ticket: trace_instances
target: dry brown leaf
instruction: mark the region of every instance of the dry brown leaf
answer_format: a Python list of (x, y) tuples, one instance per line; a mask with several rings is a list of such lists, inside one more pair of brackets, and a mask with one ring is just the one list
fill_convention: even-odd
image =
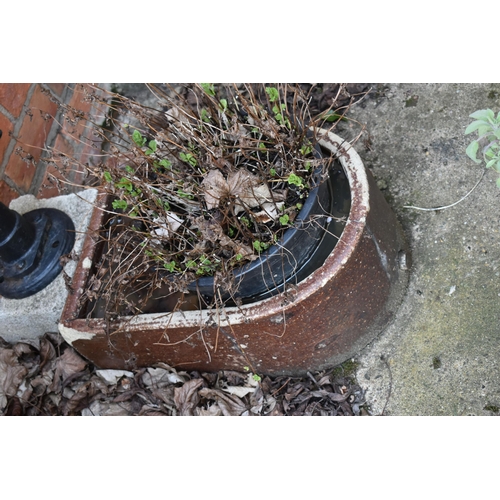
[(30, 344), (23, 342), (19, 342), (13, 346), (13, 350), (17, 357), (19, 357), (24, 354), (30, 354), (34, 352), (34, 348)]
[(201, 184), (205, 190), (204, 195), (208, 210), (218, 207), (221, 199), (228, 195), (228, 185), (222, 174), (219, 170), (210, 170), (204, 179)]
[(71, 397), (71, 398), (63, 403), (61, 409), (63, 414), (65, 415), (78, 413), (79, 412), (88, 406), (91, 399), (95, 394), (95, 387), (91, 382), (87, 382), (80, 387)]
[(318, 385), (321, 386), (322, 386), (326, 385), (331, 384), (330, 377), (331, 376), (325, 375), (318, 381)]
[(163, 388), (152, 389), (151, 394), (156, 398), (160, 400), (164, 403), (170, 408), (172, 408), (175, 406), (174, 397), (174, 391), (175, 389), (173, 385), (169, 385)]
[(231, 395), (237, 396), (237, 397), (241, 398), (247, 395), (247, 394), (255, 392), (255, 387), (233, 386), (229, 386), (221, 388), (221, 390)]
[(122, 370), (103, 369), (101, 370), (96, 370), (96, 374), (102, 381), (108, 385), (116, 385), (121, 378), (124, 377), (133, 378), (134, 376), (133, 372)]
[(153, 408), (147, 405), (144, 405), (141, 409), (139, 413), (139, 416), (164, 416), (167, 414), (155, 408)]
[(18, 358), (12, 349), (6, 349), (0, 348), (0, 411), (3, 411), (7, 404), (7, 397), (15, 395), (22, 381), (28, 370), (18, 362)]
[(234, 213), (237, 214), (250, 208), (261, 206), (268, 216), (277, 216), (275, 203), (281, 201), (285, 198), (285, 194), (280, 192), (271, 193), (269, 188), (258, 176), (254, 175), (243, 169), (228, 174), (227, 181), (219, 170), (211, 170), (204, 179), (202, 185), (205, 190), (204, 196), (208, 209), (217, 208), (222, 200), (230, 196), (236, 199), (235, 204)]
[(40, 370), (44, 368), (50, 361), (54, 360), (56, 356), (56, 351), (52, 343), (46, 338), (42, 337), (40, 340), (40, 355), (41, 359), (40, 364)]
[(220, 408), (224, 416), (239, 416), (248, 410), (247, 406), (238, 398), (235, 396), (229, 396), (223, 393), (222, 391), (208, 388), (204, 388), (199, 391), (199, 395), (208, 399), (215, 400), (217, 404)]
[(118, 403), (131, 400), (137, 393), (141, 392), (141, 389), (137, 387), (130, 389), (123, 392), (114, 397), (112, 401), (114, 403)]
[(186, 382), (180, 387), (176, 387), (174, 393), (174, 401), (180, 415), (185, 416), (191, 416), (194, 414), (194, 410), (198, 404), (200, 399), (198, 392), (199, 387), (204, 383), (203, 379), (193, 379)]
[(167, 370), (163, 368), (155, 368), (149, 367), (142, 376), (142, 381), (145, 386), (149, 388), (159, 388), (164, 387), (168, 385), (179, 383), (183, 383), (186, 381), (186, 377), (184, 377), (174, 372)]
[(198, 407), (196, 409), (196, 415), (199, 416), (221, 416), (223, 415), (222, 411), (218, 405), (217, 404), (213, 404), (206, 409)]
[(129, 401), (121, 403), (112, 403), (97, 401), (93, 401), (89, 407), (82, 410), (82, 416), (125, 416), (138, 414), (142, 407), (142, 404), (135, 401)]
[(61, 357), (58, 358), (55, 365), (54, 379), (49, 389), (52, 393), (60, 390), (62, 384), (71, 376), (83, 371), (88, 363), (80, 356), (76, 352), (73, 348), (69, 347), (64, 352)]
[(203, 216), (194, 219), (195, 226), (201, 231), (204, 240), (211, 241), (218, 241), (222, 247), (226, 246), (233, 249), (235, 256), (239, 254), (247, 260), (254, 260), (258, 257), (254, 253), (251, 247), (235, 241), (225, 235), (221, 226), (216, 220), (205, 220)]
[(350, 394), (348, 392), (344, 395), (336, 393), (323, 390), (319, 390), (317, 391), (313, 391), (308, 394), (312, 397), (314, 397), (327, 398), (335, 402), (343, 402), (347, 400)]
[(20, 416), (24, 415), (24, 410), (22, 405), (18, 397), (13, 397), (10, 401), (6, 409), (5, 410), (5, 415), (8, 416)]

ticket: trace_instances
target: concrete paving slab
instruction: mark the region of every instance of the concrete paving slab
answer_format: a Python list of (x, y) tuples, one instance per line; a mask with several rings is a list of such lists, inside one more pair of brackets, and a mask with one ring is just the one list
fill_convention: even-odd
[[(472, 137), (463, 134), (471, 120), (468, 116), (476, 110), (490, 108), (497, 112), (500, 108), (500, 84), (374, 84), (374, 96), (352, 110), (351, 116), (368, 126), (355, 147), (373, 173), (403, 226), (412, 250), (413, 263), (408, 291), (392, 324), (355, 359), (359, 364), (357, 380), (365, 389), (373, 414), (400, 415), (494, 415), (500, 412), (500, 191), (495, 184), (497, 175), (489, 169), (475, 190), (464, 200), (451, 208), (429, 211), (403, 208), (407, 205), (430, 208), (452, 204), (463, 197), (482, 176), (484, 168), (466, 157), (465, 150)], [(355, 126), (343, 125), (344, 133), (354, 135)]]

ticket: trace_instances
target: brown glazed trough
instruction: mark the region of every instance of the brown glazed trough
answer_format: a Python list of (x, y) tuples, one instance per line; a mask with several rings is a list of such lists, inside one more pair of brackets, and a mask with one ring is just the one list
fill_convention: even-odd
[(273, 375), (284, 374), (294, 376), (335, 366), (355, 355), (381, 332), (392, 318), (406, 290), (410, 257), (399, 223), (358, 155), (350, 145), (334, 134), (321, 130), (321, 148), (338, 156), (349, 183), (351, 196), (351, 207), (347, 222), (339, 240), (323, 265), (298, 284), (273, 297), (238, 307), (228, 307), (220, 311), (204, 310), (146, 314), (122, 318), (108, 330), (104, 319), (89, 319), (82, 317), (79, 308), (80, 299), (91, 270), (96, 244), (89, 234), (101, 226), (104, 212), (96, 207), (73, 281), (73, 293), (69, 295), (59, 326), (60, 333), (72, 346), (99, 368), (132, 369), (162, 362), (178, 369), (212, 371), (227, 369)]

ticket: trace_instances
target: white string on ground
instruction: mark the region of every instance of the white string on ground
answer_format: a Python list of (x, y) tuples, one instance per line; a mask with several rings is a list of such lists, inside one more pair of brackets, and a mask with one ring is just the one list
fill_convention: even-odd
[(425, 208), (414, 206), (403, 206), (403, 208), (416, 209), (416, 210), (429, 211), (443, 210), (454, 206), (466, 199), (476, 188), (479, 184), (483, 178), (486, 172), (486, 168), (485, 171), (484, 169), (480, 178), (472, 189), (464, 196), (459, 200), (449, 205), (436, 207), (434, 208)]

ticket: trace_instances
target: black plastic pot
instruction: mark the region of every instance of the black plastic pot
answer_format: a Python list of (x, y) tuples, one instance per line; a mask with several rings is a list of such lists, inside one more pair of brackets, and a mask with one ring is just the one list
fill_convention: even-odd
[[(220, 296), (224, 299), (239, 298), (246, 302), (263, 299), (277, 294), (281, 292), (285, 283), (295, 283), (304, 278), (303, 267), (308, 263), (323, 239), (332, 207), (332, 187), (329, 179), (322, 179), (319, 170), (314, 180), (315, 184), (297, 217), (293, 227), (287, 230), (279, 242), (263, 252), (256, 260), (241, 267), (234, 271), (235, 291), (230, 293), (224, 289), (217, 290), (212, 276), (200, 278), (188, 286), (189, 291), (197, 291), (207, 297)], [(307, 272), (313, 272), (312, 268)], [(322, 262), (315, 267), (321, 266)]]

